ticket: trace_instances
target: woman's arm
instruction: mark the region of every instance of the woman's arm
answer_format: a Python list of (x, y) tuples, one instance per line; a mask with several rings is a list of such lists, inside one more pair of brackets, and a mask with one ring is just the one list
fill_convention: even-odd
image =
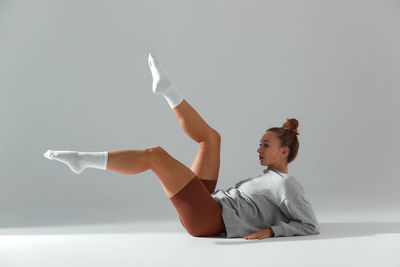
[(295, 196), (297, 197), (289, 198), (285, 199), (280, 206), (283, 213), (291, 220), (287, 223), (282, 221), (278, 224), (271, 227), (276, 237), (281, 236), (308, 235), (319, 234), (319, 225), (313, 211), (310, 203), (302, 196)]

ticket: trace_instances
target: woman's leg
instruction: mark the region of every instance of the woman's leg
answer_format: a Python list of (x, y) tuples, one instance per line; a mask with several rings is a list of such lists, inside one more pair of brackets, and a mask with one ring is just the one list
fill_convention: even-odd
[(126, 150), (112, 151), (108, 152), (107, 170), (114, 171), (123, 174), (135, 174), (143, 172), (150, 169), (157, 175), (166, 194), (169, 199), (176, 194), (197, 175), (183, 164), (174, 158), (161, 147), (157, 146), (139, 150)]
[(187, 135), (200, 144), (200, 145), (197, 155), (192, 164), (191, 169), (196, 175), (202, 179), (203, 183), (206, 181), (205, 185), (214, 185), (208, 189), (212, 192), (218, 178), (220, 163), (220, 141), (221, 139), (219, 133), (210, 127), (200, 116), (195, 110), (184, 98), (168, 78), (163, 68), (154, 55), (149, 54), (148, 62), (152, 74), (153, 80), (152, 89), (154, 93), (163, 95), (166, 99), (177, 118), (182, 128)]
[(168, 154), (163, 148), (157, 146), (139, 150), (127, 150), (95, 152), (63, 151), (49, 150), (43, 155), (52, 160), (56, 160), (66, 164), (76, 173), (79, 174), (87, 168), (105, 169), (123, 174), (135, 174), (143, 172), (150, 169), (157, 175), (166, 194), (173, 204), (178, 212), (180, 221), (189, 234), (196, 236), (216, 235), (225, 230), (225, 228), (221, 214), (222, 208), (211, 196), (206, 184), (197, 177), (191, 170)]
[(179, 122), (181, 127), (186, 134), (195, 141), (199, 143), (199, 149), (190, 169), (202, 180), (214, 181), (215, 185), (218, 178), (220, 165), (220, 151), (221, 137), (219, 133), (208, 125), (191, 105), (185, 99), (178, 106), (172, 109)]
[(166, 194), (178, 212), (179, 218), (186, 231), (193, 236), (215, 236), (222, 232), (226, 231), (222, 216), (222, 207), (210, 196), (209, 191), (204, 184), (191, 170), (168, 154), (163, 148), (158, 146), (140, 150), (128, 150), (112, 151), (108, 153), (107, 170), (118, 172), (124, 174), (136, 174), (151, 169), (158, 177)]

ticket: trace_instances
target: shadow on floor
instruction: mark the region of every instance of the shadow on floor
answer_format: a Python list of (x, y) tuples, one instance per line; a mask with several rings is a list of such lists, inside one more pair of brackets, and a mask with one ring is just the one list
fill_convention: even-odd
[(285, 242), (307, 240), (320, 240), (333, 239), (355, 237), (364, 237), (378, 235), (383, 234), (387, 234), (400, 233), (400, 222), (348, 222), (340, 223), (334, 222), (336, 223), (320, 223), (320, 234), (316, 235), (283, 237), (268, 238), (260, 240), (245, 240), (238, 238), (224, 239), (224, 241), (213, 242), (214, 244), (219, 245), (238, 245), (254, 243), (258, 244), (261, 242)]

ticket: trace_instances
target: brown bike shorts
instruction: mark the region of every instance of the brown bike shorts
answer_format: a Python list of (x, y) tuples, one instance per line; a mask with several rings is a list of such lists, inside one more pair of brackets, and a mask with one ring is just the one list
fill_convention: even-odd
[(203, 236), (216, 236), (226, 231), (222, 216), (222, 207), (217, 201), (212, 198), (210, 194), (214, 192), (217, 181), (199, 179), (196, 175), (189, 183), (173, 196), (170, 199), (177, 211), (182, 225), (190, 235), (198, 237)]

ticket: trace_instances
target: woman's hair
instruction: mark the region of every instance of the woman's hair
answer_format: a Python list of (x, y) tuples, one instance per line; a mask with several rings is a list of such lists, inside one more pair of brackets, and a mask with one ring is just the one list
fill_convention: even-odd
[(297, 155), (299, 147), (299, 142), (297, 136), (299, 134), (297, 130), (299, 122), (295, 118), (289, 119), (287, 118), (286, 122), (284, 123), (282, 127), (273, 127), (268, 129), (267, 131), (275, 132), (277, 135), (281, 143), (281, 146), (287, 146), (289, 149), (289, 154), (287, 158), (287, 163), (289, 163), (295, 159)]

